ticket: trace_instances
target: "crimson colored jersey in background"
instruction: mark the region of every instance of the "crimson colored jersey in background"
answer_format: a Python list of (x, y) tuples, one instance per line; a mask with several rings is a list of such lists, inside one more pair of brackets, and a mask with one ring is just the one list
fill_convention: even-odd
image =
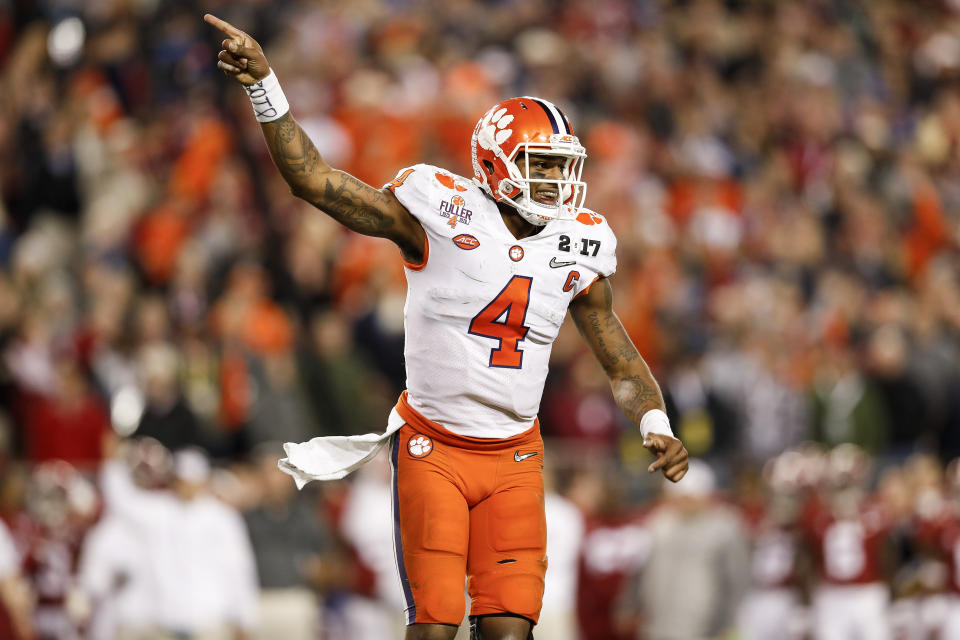
[(864, 584), (884, 581), (883, 556), (891, 523), (887, 514), (880, 504), (868, 499), (858, 506), (856, 512), (847, 517), (837, 517), (825, 501), (812, 501), (806, 510), (805, 531), (816, 565), (819, 578), (824, 584), (837, 585)]
[(577, 597), (577, 616), (582, 640), (631, 640), (636, 636), (633, 630), (618, 633), (615, 623), (617, 603), (627, 580), (639, 570), (645, 562), (650, 550), (650, 538), (643, 525), (646, 512), (629, 514), (620, 514), (588, 518), (586, 522), (586, 531), (581, 551)]

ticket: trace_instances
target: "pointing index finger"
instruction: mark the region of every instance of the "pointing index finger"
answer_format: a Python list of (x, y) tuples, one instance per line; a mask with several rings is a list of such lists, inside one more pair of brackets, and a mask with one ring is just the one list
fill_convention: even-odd
[(657, 454), (657, 460), (656, 460), (648, 466), (648, 472), (652, 473), (661, 468), (666, 464), (668, 460), (666, 455), (662, 452)]
[(209, 13), (204, 15), (204, 21), (225, 33), (235, 38), (242, 39), (245, 34), (241, 31), (229, 23)]

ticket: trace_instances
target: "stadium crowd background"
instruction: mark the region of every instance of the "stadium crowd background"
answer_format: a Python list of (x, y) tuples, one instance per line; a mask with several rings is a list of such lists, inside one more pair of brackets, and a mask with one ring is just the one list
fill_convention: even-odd
[[(380, 430), (403, 384), (402, 335), (403, 277), (398, 252), (389, 242), (352, 235), (292, 196), (271, 163), (245, 95), (215, 69), (220, 36), (200, 19), (209, 10), (248, 31), (262, 44), (298, 118), (329, 162), (372, 184), (384, 184), (404, 167), (424, 160), (470, 176), (468, 137), (480, 114), (506, 95), (543, 95), (566, 110), (587, 151), (588, 206), (607, 216), (619, 239), (615, 308), (663, 387), (674, 427), (692, 454), (711, 465), (692, 492), (707, 495), (715, 479), (725, 498), (705, 501), (745, 545), (757, 505), (772, 488), (760, 469), (788, 448), (809, 461), (839, 443), (855, 443), (870, 453), (859, 476), (889, 513), (897, 554), (890, 588), (900, 604), (945, 589), (946, 579), (920, 580), (943, 565), (917, 541), (914, 511), (921, 493), (950, 494), (941, 472), (960, 444), (960, 2), (712, 0), (321, 1), (0, 0), (0, 445), (0, 503), (16, 549), (0, 551), (9, 629), (31, 626), (45, 639), (99, 633), (149, 617), (120, 598), (145, 557), (171, 560), (194, 551), (167, 579), (181, 597), (259, 579), (265, 614), (322, 625), (325, 638), (384, 638), (399, 602), (392, 577), (387, 484), (379, 463), (353, 478), (293, 494), (292, 483), (274, 469), (279, 442)], [(659, 637), (649, 611), (686, 604), (665, 586), (666, 599), (623, 604), (631, 566), (661, 553), (642, 526), (659, 494), (635, 429), (620, 416), (601, 371), (568, 321), (556, 343), (541, 415), (555, 491), (552, 546), (545, 620), (564, 620), (543, 638), (573, 638), (577, 608), (584, 638)], [(233, 610), (257, 595), (243, 592), (162, 622), (168, 631), (257, 626), (249, 612)], [(242, 578), (189, 573), (224, 548), (257, 561)], [(205, 522), (222, 522), (224, 529), (188, 528), (185, 507), (197, 491), (214, 493)], [(120, 555), (132, 525), (178, 529)], [(607, 568), (610, 578), (578, 589), (576, 564)], [(583, 543), (600, 524), (617, 555), (591, 560), (603, 542)], [(729, 582), (747, 589), (749, 565), (746, 546)], [(732, 630), (735, 604), (717, 602)], [(696, 566), (685, 585), (711, 582)], [(31, 624), (23, 620), (31, 596), (36, 603)]]

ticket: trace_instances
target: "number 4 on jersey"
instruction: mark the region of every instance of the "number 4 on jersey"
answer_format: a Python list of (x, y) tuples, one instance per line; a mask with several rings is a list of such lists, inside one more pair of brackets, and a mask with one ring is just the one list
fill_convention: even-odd
[(469, 326), (469, 333), (498, 340), (499, 346), (491, 350), (489, 366), (505, 368), (522, 368), (523, 351), (518, 348), (518, 343), (524, 339), (529, 329), (524, 323), (529, 301), (532, 278), (525, 276), (513, 276), (501, 292), (472, 319)]

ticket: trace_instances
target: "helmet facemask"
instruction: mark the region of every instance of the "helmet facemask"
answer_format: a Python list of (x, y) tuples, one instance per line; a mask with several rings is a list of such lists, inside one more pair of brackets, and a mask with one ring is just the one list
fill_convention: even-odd
[[(550, 143), (532, 142), (521, 142), (504, 162), (510, 177), (500, 180), (499, 191), (505, 203), (512, 205), (524, 219), (537, 226), (542, 226), (551, 220), (575, 219), (585, 200), (587, 185), (581, 178), (586, 153), (575, 136), (553, 134)], [(559, 179), (530, 178), (530, 156), (558, 156), (566, 158), (562, 171), (563, 177)], [(557, 198), (556, 204), (550, 205), (536, 201), (533, 197), (533, 184), (556, 184)], [(524, 166), (523, 172), (515, 162), (522, 153)]]

